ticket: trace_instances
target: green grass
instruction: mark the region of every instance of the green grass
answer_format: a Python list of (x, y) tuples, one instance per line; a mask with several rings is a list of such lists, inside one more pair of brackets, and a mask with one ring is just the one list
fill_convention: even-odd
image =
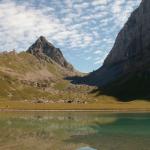
[(69, 81), (61, 80), (61, 81), (56, 83), (54, 87), (56, 89), (61, 90), (65, 90), (69, 85)]
[(128, 112), (133, 111), (149, 111), (150, 109), (150, 107), (149, 102), (142, 101), (127, 102), (129, 103), (119, 102), (121, 103), (115, 102), (109, 103), (110, 101), (109, 102), (105, 101), (101, 102), (100, 101), (96, 103), (80, 104), (72, 104), (56, 103), (50, 104), (52, 103), (43, 104), (37, 103), (33, 103), (21, 101), (13, 101), (3, 100), (5, 101), (0, 101), (0, 109), (6, 109), (23, 110), (96, 110), (113, 111), (130, 111)]
[[(98, 92), (92, 93), (95, 88), (96, 87), (92, 87), (83, 85), (74, 85), (67, 81), (63, 79), (66, 72), (55, 64), (51, 63), (43, 62), (40, 61), (35, 57), (30, 54), (24, 52), (18, 53), (20, 54), (13, 53), (1, 54), (0, 57), (0, 101), (1, 103), (0, 108), (24, 109), (112, 109), (128, 109), (134, 108), (132, 109), (138, 108), (144, 109), (144, 107), (149, 109), (149, 103), (144, 101), (137, 101), (130, 103), (121, 103), (114, 97), (103, 95), (98, 95)], [(40, 77), (41, 75), (37, 73), (39, 72), (44, 68), (48, 69), (45, 71), (50, 73), (49, 79), (44, 79), (33, 81), (38, 83), (45, 83), (48, 85), (45, 87), (36, 87), (26, 83), (31, 81), (33, 82), (32, 76)], [(32, 77), (25, 80), (28, 80), (24, 83), (22, 83), (22, 79), (26, 73), (31, 73)], [(33, 101), (37, 101), (42, 99), (43, 104), (33, 104)], [(49, 103), (44, 105), (44, 101), (52, 101), (56, 103), (56, 104)], [(71, 100), (74, 104), (64, 104), (64, 102)], [(23, 102), (28, 101), (25, 103)]]
[(45, 66), (47, 66), (47, 69), (54, 74), (57, 74), (58, 76), (57, 67), (56, 68), (55, 64), (43, 62), (38, 60), (36, 57), (30, 54), (25, 52), (20, 52), (22, 53), (10, 54), (11, 53), (5, 54), (1, 54), (0, 57), (0, 61), (1, 67), (12, 69), (14, 71), (18, 73), (25, 74), (23, 73), (39, 70)]

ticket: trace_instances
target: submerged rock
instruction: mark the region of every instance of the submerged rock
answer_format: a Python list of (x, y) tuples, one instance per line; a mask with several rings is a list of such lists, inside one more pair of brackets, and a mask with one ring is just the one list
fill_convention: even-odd
[(77, 149), (78, 150), (96, 150), (96, 149), (89, 147), (84, 147)]

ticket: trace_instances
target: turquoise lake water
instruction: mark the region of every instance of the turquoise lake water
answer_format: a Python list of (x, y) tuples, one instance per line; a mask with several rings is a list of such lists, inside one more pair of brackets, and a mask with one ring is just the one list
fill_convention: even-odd
[(132, 114), (114, 113), (88, 112), (0, 112), (0, 150), (150, 150), (150, 114), (143, 113), (141, 114), (136, 113)]

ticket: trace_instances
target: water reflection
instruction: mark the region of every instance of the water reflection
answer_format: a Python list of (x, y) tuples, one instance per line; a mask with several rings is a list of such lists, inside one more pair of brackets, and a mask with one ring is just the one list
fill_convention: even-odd
[(89, 147), (84, 147), (77, 149), (78, 150), (96, 150), (96, 149)]
[(53, 149), (54, 150), (93, 150), (100, 150), (98, 149), (109, 150), (117, 149), (126, 150), (147, 150), (150, 146), (149, 142), (150, 134), (150, 114), (117, 114), (86, 112), (78, 112), (76, 113), (72, 112), (68, 113), (56, 112), (34, 112), (30, 113), (16, 112), (6, 113), (0, 112), (0, 149), (23, 150), (29, 150), (34, 148), (37, 150)]

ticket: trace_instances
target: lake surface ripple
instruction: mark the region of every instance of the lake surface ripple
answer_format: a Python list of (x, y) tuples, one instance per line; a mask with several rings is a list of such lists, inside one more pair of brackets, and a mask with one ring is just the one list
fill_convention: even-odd
[(91, 112), (0, 112), (0, 150), (63, 150), (150, 150), (150, 114), (142, 113), (140, 114), (136, 113), (132, 114), (128, 113), (113, 113)]

